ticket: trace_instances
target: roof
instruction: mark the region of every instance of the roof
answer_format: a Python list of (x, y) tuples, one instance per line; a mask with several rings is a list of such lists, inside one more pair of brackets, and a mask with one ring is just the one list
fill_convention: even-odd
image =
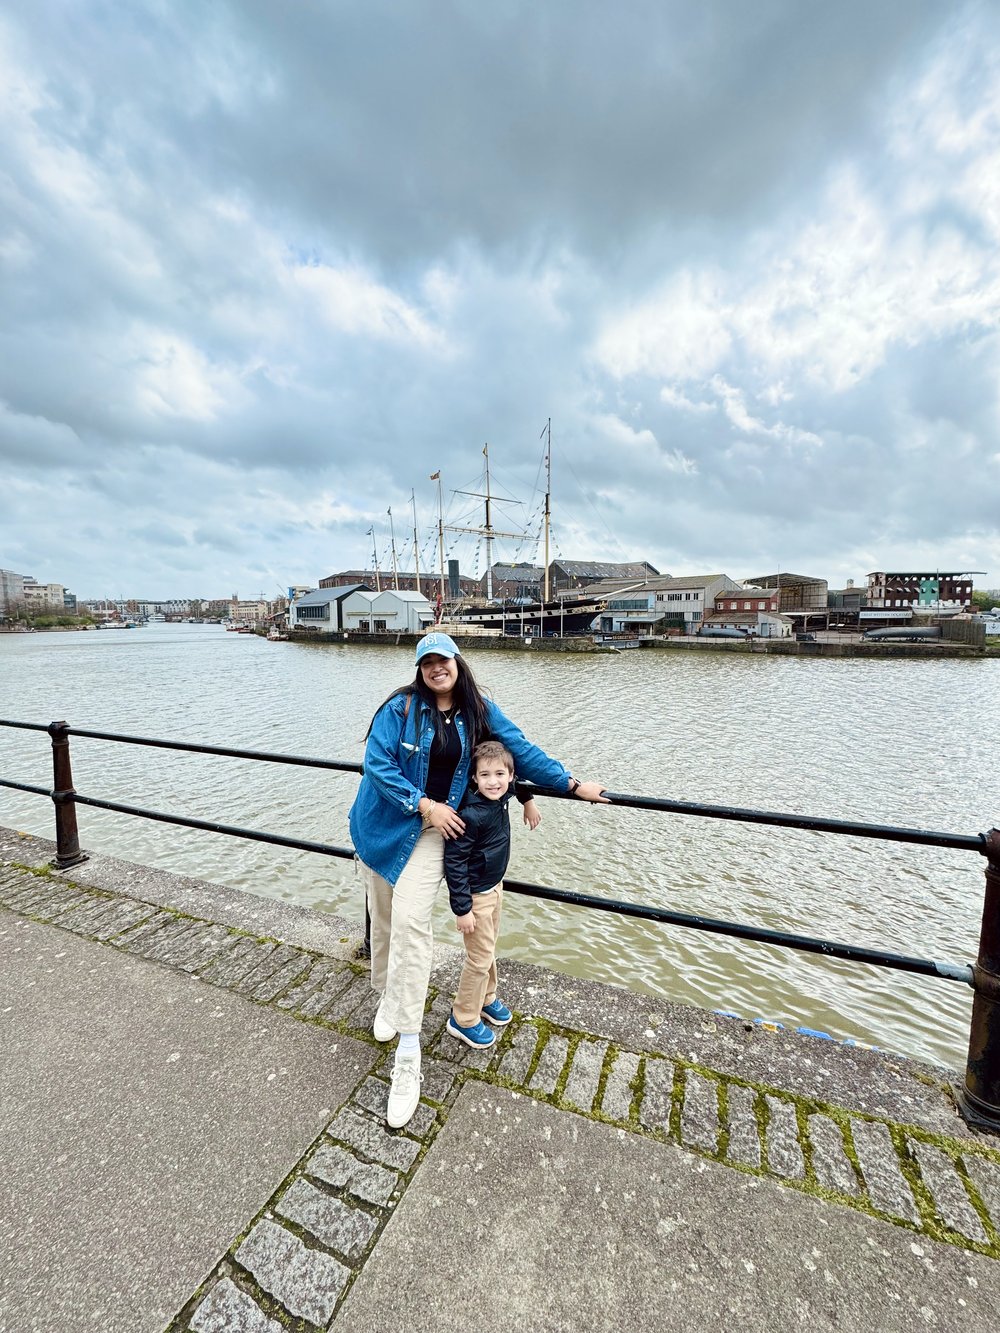
[(756, 625), (758, 621), (757, 613), (750, 611), (729, 612), (725, 611), (716, 611), (705, 614), (701, 623), (705, 625), (730, 624), (741, 624)]
[(492, 577), (510, 581), (539, 581), (544, 575), (544, 568), (526, 563), (514, 564), (496, 563), (491, 566)]
[(743, 585), (739, 587), (724, 589), (716, 594), (716, 599), (725, 598), (737, 599), (744, 598), (749, 600), (758, 599), (773, 599), (780, 589), (776, 588), (761, 588), (754, 585)]
[(296, 599), (293, 604), (296, 609), (305, 606), (327, 605), (341, 600), (353, 592), (363, 590), (363, 585), (341, 586), (321, 589), (310, 592)]
[(696, 588), (702, 589), (717, 580), (727, 578), (724, 574), (715, 573), (706, 575), (678, 576), (658, 576), (627, 579), (619, 578), (602, 580), (596, 584), (592, 584), (585, 590), (588, 596), (610, 596), (620, 592), (655, 592)]
[(970, 579), (975, 571), (954, 572), (942, 571), (927, 572), (927, 573), (907, 571), (875, 571), (868, 574), (869, 578), (874, 577), (914, 579)]
[[(351, 578), (357, 583), (370, 586), (376, 582), (376, 575), (384, 583), (391, 583), (396, 576), (401, 580), (415, 581), (417, 577), (415, 572), (398, 568), (395, 575), (390, 568), (380, 568), (377, 572), (373, 570), (355, 570), (341, 571), (327, 576), (320, 582), (320, 586), (331, 586), (327, 580)], [(420, 570), (420, 580), (438, 579), (439, 575), (438, 571), (431, 569)]]
[(800, 575), (780, 570), (778, 573), (756, 576), (743, 580), (744, 584), (752, 583), (759, 586), (775, 586), (775, 581), (780, 579), (782, 586), (791, 586), (797, 584), (803, 584), (826, 583), (826, 580), (816, 576), (810, 576)]
[(734, 611), (716, 610), (705, 614), (702, 623), (706, 624), (743, 622), (756, 624), (760, 619), (772, 622), (794, 623), (794, 618), (797, 613), (789, 613), (765, 611), (758, 612), (753, 610), (743, 611)]
[(401, 601), (414, 602), (418, 602), (428, 604), (427, 599), (423, 594), (414, 590), (408, 590), (389, 588), (384, 588), (375, 596), (384, 596), (389, 595)]
[(647, 561), (618, 563), (566, 560), (559, 559), (552, 562), (553, 566), (572, 576), (595, 578), (612, 578), (641, 577), (649, 574), (658, 575), (658, 571)]

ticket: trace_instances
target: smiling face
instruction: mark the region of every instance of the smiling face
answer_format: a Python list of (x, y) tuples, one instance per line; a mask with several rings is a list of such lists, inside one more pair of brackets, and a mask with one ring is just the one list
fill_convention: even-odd
[(421, 659), (419, 667), (424, 683), (436, 697), (439, 708), (447, 708), (451, 706), (453, 691), (457, 682), (458, 670), (455, 660), (430, 652)]
[(475, 774), (475, 781), (478, 791), (487, 799), (498, 800), (504, 796), (509, 788), (513, 775), (503, 758), (482, 758), (477, 763)]

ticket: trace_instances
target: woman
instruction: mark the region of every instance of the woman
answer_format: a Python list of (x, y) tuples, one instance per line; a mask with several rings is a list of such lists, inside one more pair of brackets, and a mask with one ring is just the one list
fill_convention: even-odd
[(371, 919), (372, 986), (383, 995), (372, 1027), (377, 1040), (388, 1041), (399, 1034), (387, 1114), (388, 1125), (398, 1128), (408, 1122), (418, 1104), (421, 1078), (419, 1038), (432, 964), (432, 906), (443, 875), (444, 840), (460, 836), (465, 827), (457, 811), (468, 785), (470, 757), (476, 744), (485, 739), (499, 739), (513, 755), (518, 777), (545, 787), (566, 790), (581, 800), (607, 803), (599, 782), (577, 782), (562, 765), (531, 744), (491, 700), (484, 698), (452, 638), (436, 631), (427, 634), (417, 643), (415, 682), (396, 690), (376, 712), (368, 732), (363, 777), (349, 818), (352, 838), (361, 863)]

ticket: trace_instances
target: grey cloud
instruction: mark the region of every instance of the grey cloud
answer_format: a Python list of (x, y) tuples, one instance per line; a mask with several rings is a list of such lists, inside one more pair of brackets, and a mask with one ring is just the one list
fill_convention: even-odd
[[(989, 498), (997, 448), (995, 310), (943, 335), (932, 323), (888, 345), (884, 360), (848, 390), (814, 381), (806, 364), (788, 370), (790, 397), (773, 405), (759, 396), (780, 374), (734, 334), (715, 368), (762, 427), (734, 426), (711, 379), (672, 386), (714, 410), (695, 414), (661, 398), (664, 381), (644, 372), (614, 380), (591, 353), (607, 323), (689, 268), (727, 274), (726, 297), (736, 308), (769, 264), (778, 273), (785, 243), (824, 215), (819, 184), (842, 169), (874, 182), (870, 206), (891, 210), (896, 193), (925, 174), (885, 148), (893, 117), (935, 53), (952, 51), (969, 112), (988, 104), (989, 81), (975, 81), (963, 41), (986, 50), (998, 27), (989, 6), (944, 11), (928, 0), (863, 3), (659, 4), (490, 7), (464, 0), (428, 9), (393, 5), (141, 4), (119, 11), (93, 1), (45, 0), (9, 20), (13, 65), (43, 99), (0, 143), (5, 221), (0, 226), (0, 395), (24, 429), (0, 438), (0, 466), (18, 485), (0, 536), (0, 565), (27, 561), (37, 577), (73, 575), (84, 594), (114, 584), (126, 564), (162, 596), (174, 578), (213, 596), (279, 569), (282, 582), (306, 581), (368, 559), (367, 526), (407, 511), (411, 485), (427, 532), (434, 498), (428, 474), (442, 468), (447, 486), (475, 489), (483, 441), (490, 441), (497, 482), (526, 500), (536, 485), (545, 417), (554, 421), (556, 528), (564, 555), (649, 558), (666, 569), (840, 566), (884, 539), (957, 545), (971, 532), (1000, 562)], [(905, 229), (949, 228), (968, 272), (988, 272), (987, 216), (927, 189), (928, 201)], [(360, 286), (321, 300), (301, 282), (345, 267)], [(636, 432), (636, 443), (608, 437), (609, 416)], [(694, 461), (696, 472), (669, 470), (674, 453)], [(819, 436), (823, 447), (795, 444), (794, 431)], [(933, 171), (949, 180), (949, 159), (938, 156)]]

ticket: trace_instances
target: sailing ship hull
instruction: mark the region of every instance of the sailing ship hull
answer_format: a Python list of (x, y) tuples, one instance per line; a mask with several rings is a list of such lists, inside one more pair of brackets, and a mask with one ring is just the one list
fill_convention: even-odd
[(564, 635), (588, 633), (602, 608), (602, 603), (596, 599), (574, 600), (565, 602), (532, 603), (523, 606), (512, 604), (471, 604), (455, 606), (447, 611), (446, 618), (451, 625), (496, 631), (513, 636), (521, 635)]

